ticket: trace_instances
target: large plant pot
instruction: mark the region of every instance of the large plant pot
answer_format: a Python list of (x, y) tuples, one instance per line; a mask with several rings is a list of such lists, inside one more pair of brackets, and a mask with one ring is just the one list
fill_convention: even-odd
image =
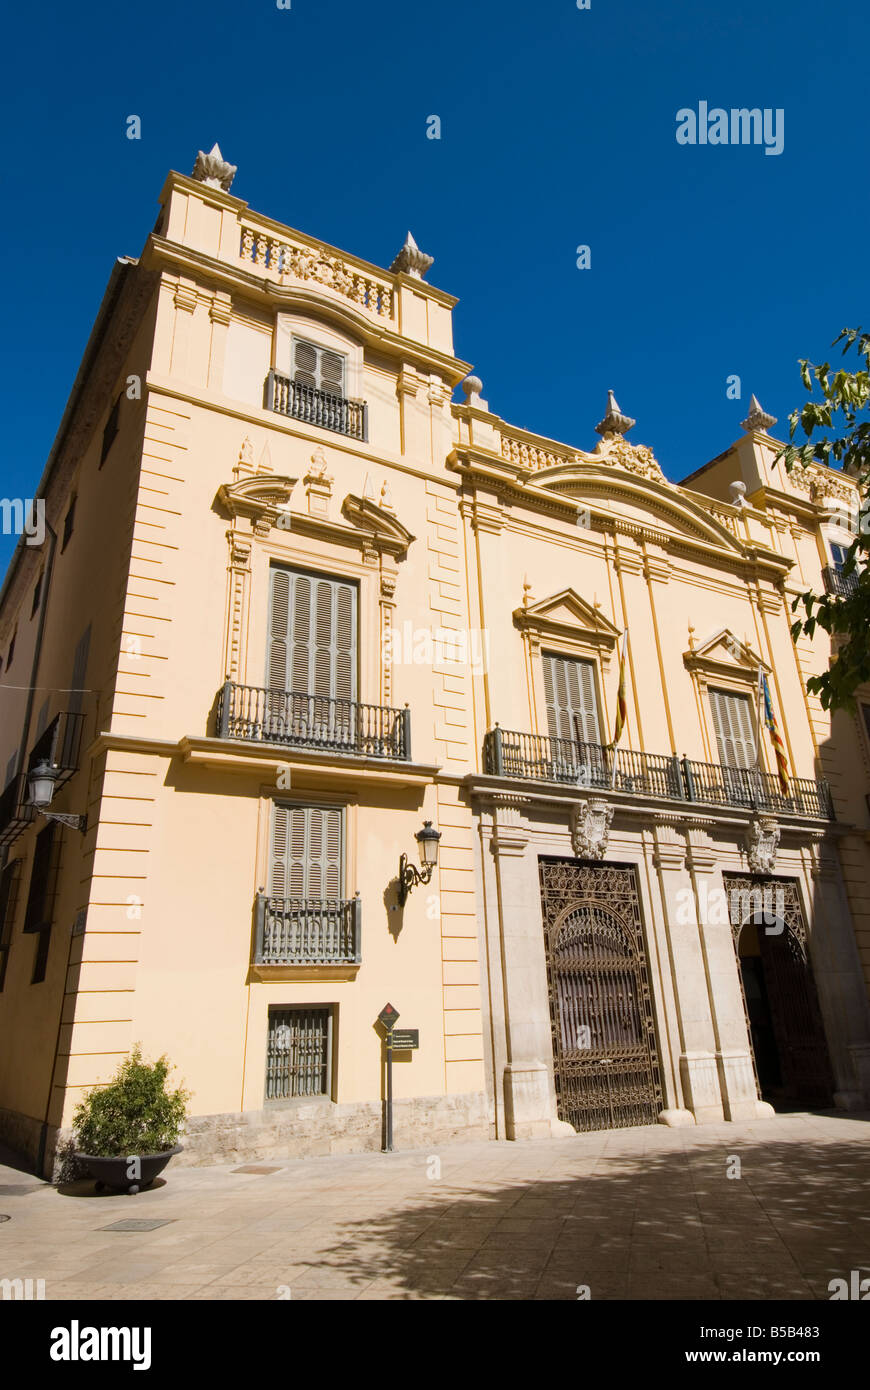
[(158, 1153), (138, 1155), (141, 1175), (138, 1179), (130, 1179), (127, 1174), (129, 1156), (93, 1156), (76, 1151), (74, 1156), (87, 1168), (89, 1176), (95, 1179), (97, 1190), (110, 1189), (125, 1192), (132, 1195), (149, 1186), (167, 1165), (173, 1156), (182, 1151), (183, 1146), (179, 1145), (169, 1150)]

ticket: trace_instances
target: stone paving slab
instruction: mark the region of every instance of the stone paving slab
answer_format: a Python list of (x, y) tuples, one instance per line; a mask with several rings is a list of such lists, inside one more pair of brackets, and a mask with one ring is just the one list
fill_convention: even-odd
[[(826, 1112), (675, 1130), (655, 1126), (517, 1143), (456, 1143), (422, 1151), (274, 1160), (274, 1174), (237, 1173), (238, 1163), (167, 1170), (164, 1180), (134, 1197), (97, 1193), (88, 1181), (55, 1189), (0, 1161), (0, 1211), (13, 1219), (0, 1224), (0, 1279), (43, 1279), (48, 1300), (278, 1300), (421, 1300), (575, 1300), (586, 1285), (593, 1299), (824, 1300), (833, 1278), (870, 1277), (870, 1116)], [(129, 1218), (171, 1222), (152, 1231), (105, 1231), (107, 1225)], [(431, 1177), (433, 1156), (440, 1160), (440, 1176)], [(728, 1178), (737, 1157), (741, 1176)]]

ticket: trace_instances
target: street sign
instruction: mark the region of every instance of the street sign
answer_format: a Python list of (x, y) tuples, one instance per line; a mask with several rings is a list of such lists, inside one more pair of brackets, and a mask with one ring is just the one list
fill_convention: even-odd
[(393, 1029), (399, 1017), (398, 1011), (388, 1002), (377, 1016), (379, 1020), (385, 1028), (389, 1031)]
[(393, 1050), (415, 1050), (419, 1048), (419, 1029), (407, 1029), (405, 1030), (393, 1030), (391, 1034), (391, 1042)]

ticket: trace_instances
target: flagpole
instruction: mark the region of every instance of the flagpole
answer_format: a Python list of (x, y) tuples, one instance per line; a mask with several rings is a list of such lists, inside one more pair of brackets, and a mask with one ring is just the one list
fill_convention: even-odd
[(762, 729), (763, 725), (762, 710), (764, 697), (763, 678), (763, 669), (760, 662), (758, 668), (757, 693), (757, 713), (755, 783), (756, 801), (760, 801), (761, 779), (761, 767), (760, 754), (762, 738)]
[(611, 789), (615, 789), (618, 763), (618, 741), (621, 736), (624, 725), (620, 703), (624, 698), (625, 663), (626, 656), (627, 627), (623, 631), (619, 669), (619, 685), (617, 697), (617, 716), (613, 742), (613, 753), (611, 783)]

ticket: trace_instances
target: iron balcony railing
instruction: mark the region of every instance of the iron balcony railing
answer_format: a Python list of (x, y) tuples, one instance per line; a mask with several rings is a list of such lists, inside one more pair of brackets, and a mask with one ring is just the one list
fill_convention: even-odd
[(270, 369), (265, 385), (265, 407), (289, 417), (339, 433), (364, 442), (368, 440), (368, 410), (366, 402), (351, 399), (315, 388)]
[(226, 682), (218, 696), (217, 727), (218, 737), (407, 761), (411, 758), (410, 709), (398, 709), (275, 689), (251, 687)]
[(39, 761), (46, 761), (58, 769), (54, 790), (61, 788), (78, 770), (84, 714), (79, 712), (61, 712), (50, 723), (34, 745), (28, 758), (26, 770), (13, 778), (0, 796), (0, 848), (10, 845), (36, 817), (36, 811), (29, 802), (28, 774)]
[(853, 595), (858, 589), (859, 576), (856, 570), (845, 575), (839, 568), (831, 566), (823, 568), (823, 575), (824, 585), (827, 593), (847, 597)]
[(484, 770), (487, 774), (530, 780), (543, 780), (672, 800), (741, 807), (805, 815), (821, 819), (835, 818), (827, 782), (792, 778), (787, 796), (781, 789), (778, 776), (753, 769), (730, 768), (667, 755), (645, 753), (629, 749), (618, 749), (615, 756), (613, 747), (505, 730), (497, 725), (484, 736)]
[(275, 897), (261, 893), (257, 895), (254, 963), (268, 965), (301, 964), (359, 964), (361, 960), (361, 900), (358, 894), (350, 899), (329, 898), (325, 899)]

